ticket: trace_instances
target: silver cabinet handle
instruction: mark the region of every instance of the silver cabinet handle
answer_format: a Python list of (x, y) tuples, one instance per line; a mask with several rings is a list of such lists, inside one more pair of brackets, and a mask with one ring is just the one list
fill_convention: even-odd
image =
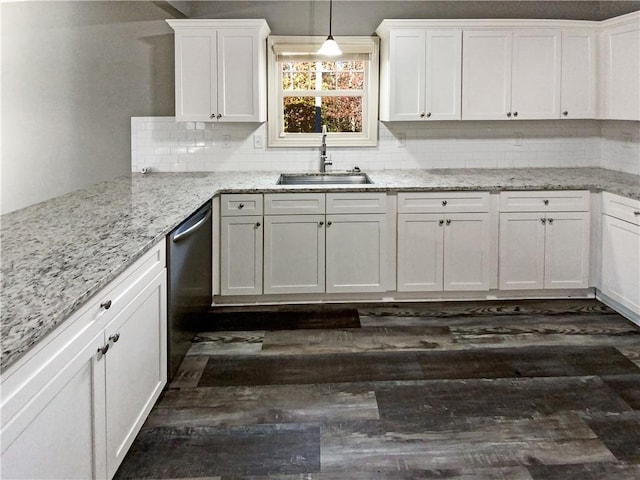
[(440, 219), (438, 223), (441, 227), (444, 223), (444, 220), (442, 219)]
[(424, 118), (425, 117), (425, 113), (423, 111), (420, 115), (421, 118)]
[(516, 117), (518, 116), (518, 112), (517, 111), (513, 113), (513, 116)]
[(447, 200), (443, 200), (442, 202), (442, 206), (446, 206), (448, 204)]
[(553, 222), (553, 218), (549, 218), (548, 220), (549, 224), (552, 224)]
[(451, 219), (446, 219), (446, 225), (450, 225), (451, 223)]
[(222, 114), (218, 113), (216, 116), (217, 119), (220, 119), (222, 116)]
[(511, 112), (507, 112), (506, 116), (509, 117), (511, 117), (512, 113), (511, 115)]
[(562, 115), (566, 117), (567, 115), (568, 117), (568, 110), (567, 112), (566, 110), (562, 112)]
[(320, 221), (319, 224), (320, 227), (324, 225), (324, 222), (322, 221)]
[(637, 210), (632, 213), (636, 216), (640, 216), (640, 211)]
[(330, 222), (329, 220), (327, 223), (327, 226), (331, 226), (332, 224), (331, 220)]
[(111, 305), (112, 307), (112, 301), (110, 300), (108, 300), (100, 304), (100, 307), (106, 310), (110, 309)]
[(109, 345), (108, 343), (103, 346), (104, 347), (99, 347), (97, 350), (97, 352), (104, 356), (107, 352), (109, 349)]
[(210, 116), (211, 120), (212, 119), (216, 118), (216, 114), (212, 113)]
[(542, 224), (545, 224), (546, 223), (546, 219), (544, 218), (542, 218), (540, 219)]
[(113, 342), (114, 343), (118, 342), (118, 341), (120, 337), (120, 333), (118, 332), (114, 334), (110, 336), (109, 336), (108, 340)]
[(238, 209), (242, 209), (244, 208), (244, 204), (242, 203), (241, 202), (238, 206)]
[(543, 200), (544, 205), (549, 205), (549, 201), (550, 200), (547, 199)]
[(426, 116), (428, 117), (426, 118), (430, 118), (432, 114), (430, 113), (432, 112), (428, 112)]
[(260, 222), (256, 222), (256, 228), (260, 227), (261, 225), (261, 223)]

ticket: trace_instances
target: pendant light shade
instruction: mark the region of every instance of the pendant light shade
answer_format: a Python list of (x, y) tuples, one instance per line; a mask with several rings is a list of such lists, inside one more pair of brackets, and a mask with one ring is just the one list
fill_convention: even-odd
[(337, 56), (342, 54), (342, 53), (338, 45), (334, 39), (332, 35), (332, 0), (330, 0), (329, 21), (329, 34), (327, 38), (317, 53), (321, 55), (332, 56)]

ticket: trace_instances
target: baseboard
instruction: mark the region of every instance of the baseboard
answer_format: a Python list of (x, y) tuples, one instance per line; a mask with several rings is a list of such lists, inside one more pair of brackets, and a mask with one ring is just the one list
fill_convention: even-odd
[(635, 324), (640, 326), (640, 314), (634, 311), (614, 300), (610, 297), (605, 294), (600, 290), (596, 289), (596, 298), (603, 303), (613, 309), (620, 314)]

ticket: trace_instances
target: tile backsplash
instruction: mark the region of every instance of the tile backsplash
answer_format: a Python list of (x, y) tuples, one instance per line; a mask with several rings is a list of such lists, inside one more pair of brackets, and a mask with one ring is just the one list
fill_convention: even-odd
[[(538, 167), (584, 167), (599, 166), (640, 174), (638, 122), (601, 122), (596, 120), (516, 121), (417, 122), (379, 123), (379, 142), (376, 147), (346, 148), (328, 147), (328, 153), (333, 162), (333, 170), (345, 170), (357, 165), (364, 170), (431, 168), (515, 168)], [(172, 117), (133, 117), (131, 121), (132, 143), (132, 172), (145, 168), (154, 171), (307, 171), (319, 169), (319, 148), (267, 148), (267, 124), (249, 124), (178, 122)]]

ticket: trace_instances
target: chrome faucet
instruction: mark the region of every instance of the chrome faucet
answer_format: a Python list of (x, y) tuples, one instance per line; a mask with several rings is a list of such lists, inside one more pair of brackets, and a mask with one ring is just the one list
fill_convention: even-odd
[(326, 173), (326, 167), (332, 165), (332, 161), (327, 158), (326, 148), (326, 144), (327, 130), (326, 125), (322, 125), (322, 136), (320, 154), (320, 173)]

